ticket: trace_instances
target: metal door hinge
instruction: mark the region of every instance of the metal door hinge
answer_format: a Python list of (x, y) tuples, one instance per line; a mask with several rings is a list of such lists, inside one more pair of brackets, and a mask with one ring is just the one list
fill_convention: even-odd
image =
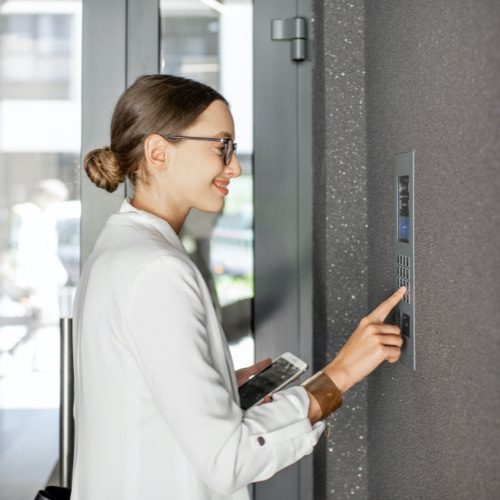
[(273, 19), (271, 25), (271, 36), (272, 40), (284, 40), (291, 41), (291, 59), (298, 62), (306, 60), (307, 27), (306, 18), (300, 17), (294, 17), (296, 18)]

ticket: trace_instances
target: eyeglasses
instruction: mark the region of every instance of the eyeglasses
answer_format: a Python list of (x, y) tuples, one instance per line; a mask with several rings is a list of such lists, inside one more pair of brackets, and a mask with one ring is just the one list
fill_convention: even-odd
[(236, 153), (237, 145), (232, 138), (226, 138), (228, 137), (221, 138), (205, 137), (201, 137), (178, 135), (161, 135), (166, 139), (173, 139), (202, 140), (207, 141), (218, 142), (223, 143), (223, 154), (224, 164), (228, 165), (231, 161), (233, 153)]

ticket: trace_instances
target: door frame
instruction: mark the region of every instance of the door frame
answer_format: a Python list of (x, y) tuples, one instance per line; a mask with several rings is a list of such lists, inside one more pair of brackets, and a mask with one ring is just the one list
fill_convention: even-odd
[[(82, 160), (84, 154), (94, 148), (109, 145), (109, 126), (114, 106), (121, 93), (141, 74), (159, 72), (159, 53), (160, 21), (158, 0), (107, 0), (103, 2), (99, 0), (83, 0), (82, 109)], [(121, 184), (115, 192), (110, 194), (95, 186), (88, 178), (85, 171), (81, 168), (81, 200), (82, 204), (81, 227), (81, 268), (90, 253), (101, 230), (110, 214), (118, 210), (125, 196), (130, 195), (131, 185)]]
[[(311, 26), (312, 0), (254, 0), (254, 126), (255, 274), (254, 320), (256, 359), (279, 356), (283, 352), (290, 351), (309, 363), (304, 379), (315, 371), (313, 366), (312, 253), (312, 67)], [(267, 481), (254, 484), (255, 500), (307, 500), (313, 497), (313, 456), (312, 454), (278, 473)], [(292, 62), (290, 41), (272, 41), (271, 36), (271, 20), (304, 16), (307, 30), (306, 59), (301, 62)]]

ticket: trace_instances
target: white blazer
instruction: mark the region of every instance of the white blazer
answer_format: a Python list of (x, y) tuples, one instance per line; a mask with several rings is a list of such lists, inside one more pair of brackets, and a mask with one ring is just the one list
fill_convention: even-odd
[(243, 411), (240, 407), (236, 376), (228, 345), (204, 280), (173, 229), (165, 220), (134, 207), (125, 199), (119, 211), (109, 218), (82, 272), (74, 305), (75, 420), (77, 425), (71, 500), (250, 500), (250, 483), (267, 479), (312, 451), (325, 427), (323, 420), (311, 426), (308, 416), (309, 396), (301, 385), (289, 387), (275, 394), (272, 402)]

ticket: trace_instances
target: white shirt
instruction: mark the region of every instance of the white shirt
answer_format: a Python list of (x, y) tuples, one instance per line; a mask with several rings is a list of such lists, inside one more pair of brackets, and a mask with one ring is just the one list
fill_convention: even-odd
[(272, 402), (243, 411), (240, 407), (235, 371), (225, 336), (214, 310), (206, 284), (172, 227), (163, 219), (133, 206), (125, 199), (120, 210), (109, 218), (82, 272), (74, 307), (75, 418), (76, 426), (72, 500), (250, 500), (249, 484), (267, 479), (312, 451), (325, 427), (323, 420), (312, 426), (308, 418), (309, 399), (304, 386), (294, 386), (275, 393)]

